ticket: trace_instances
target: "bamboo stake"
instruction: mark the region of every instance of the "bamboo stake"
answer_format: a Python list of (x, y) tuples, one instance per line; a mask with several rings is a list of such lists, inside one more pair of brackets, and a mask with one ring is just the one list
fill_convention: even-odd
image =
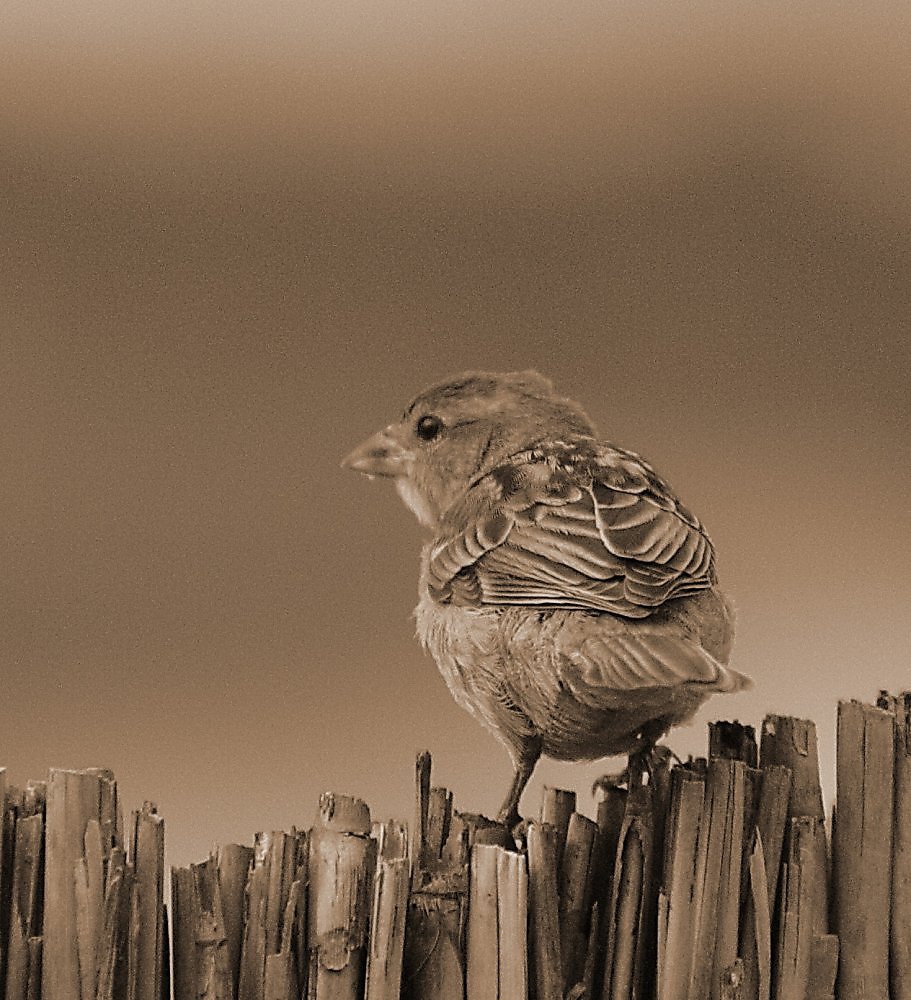
[(253, 849), (247, 845), (230, 844), (217, 851), (217, 864), (219, 887), (225, 932), (228, 963), (231, 973), (232, 987), (236, 997), (238, 990), (244, 926), (244, 906), (246, 886), (253, 860)]
[(562, 862), (562, 892), (559, 905), (559, 918), (565, 992), (583, 979), (586, 959), (592, 894), (591, 876), (592, 854), (598, 827), (594, 822), (575, 811), (570, 818)]
[(272, 857), (271, 846), (271, 835), (259, 831), (254, 839), (253, 864), (249, 874), (246, 890), (246, 915), (238, 981), (238, 1000), (263, 1000), (266, 951), (266, 914)]
[(771, 915), (768, 905), (768, 890), (764, 848), (758, 830), (749, 856), (747, 890), (740, 931), (740, 951), (743, 961), (743, 977), (742, 992), (745, 1000), (769, 1000), (771, 993), (771, 969), (772, 957), (771, 934)]
[(892, 874), (890, 929), (890, 976), (891, 1000), (911, 1000), (911, 693), (904, 692), (894, 699), (883, 692), (878, 700), (879, 707), (890, 711), (894, 718), (894, 784)]
[(77, 947), (82, 997), (92, 1000), (96, 996), (97, 986), (98, 954), (104, 917), (104, 879), (102, 829), (99, 820), (90, 820), (86, 828), (84, 839), (84, 857), (77, 862), (74, 871), (74, 886), (76, 901), (76, 917)]
[(705, 777), (685, 768), (676, 768), (672, 775), (672, 793), (666, 840), (666, 856), (661, 895), (659, 901), (658, 946), (658, 995), (661, 1000), (685, 1000), (689, 995), (689, 984), (696, 924), (695, 915), (696, 875), (700, 827), (702, 820), (705, 785)]
[(576, 795), (574, 791), (544, 786), (540, 815), (541, 822), (552, 826), (555, 832), (556, 852), (556, 860), (559, 891), (562, 895), (562, 862), (568, 831), (570, 819), (576, 808)]
[(526, 1000), (528, 993), (528, 958), (527, 935), (528, 913), (528, 879), (525, 856), (512, 851), (502, 850), (498, 853), (497, 882), (499, 958), (499, 1000)]
[[(811, 947), (809, 987), (806, 1000), (834, 1000), (839, 956), (839, 940), (836, 935), (815, 935)], [(893, 993), (892, 1000), (896, 999)]]
[(26, 1000), (41, 1000), (42, 966), (43, 944), (43, 937), (37, 936), (28, 939), (28, 970)]
[(164, 824), (153, 803), (145, 802), (140, 811), (133, 812), (132, 859), (135, 875), (135, 890), (138, 895), (136, 918), (138, 922), (131, 931), (137, 940), (136, 961), (131, 1000), (160, 1000), (162, 991), (163, 965), (163, 939), (164, 929), (162, 915), (164, 900)]
[(837, 740), (837, 820), (834, 831), (835, 928), (841, 941), (838, 981), (839, 1000), (860, 1000), (888, 996), (889, 912), (890, 907), (894, 748), (894, 721), (888, 712), (856, 702), (839, 702)]
[(21, 816), (17, 819), (15, 840), (6, 987), (5, 994), (6, 1000), (26, 1000), (29, 981), (29, 940), (40, 933), (42, 916), (39, 906), (43, 872), (44, 817), (42, 811), (29, 816)]
[(476, 844), (472, 847), (469, 874), (469, 901), (466, 938), (466, 975), (467, 995), (474, 1000), (499, 1000), (499, 962), (497, 874), (499, 846)]
[(611, 1000), (632, 1000), (641, 994), (638, 988), (637, 955), (641, 954), (641, 938), (643, 927), (643, 901), (646, 891), (649, 846), (647, 842), (647, 832), (639, 815), (628, 816), (621, 834), (614, 879), (604, 987), (602, 995)]
[(593, 995), (594, 984), (603, 984), (609, 922), (606, 918), (609, 910), (617, 848), (626, 808), (627, 790), (612, 784), (603, 789), (603, 798), (598, 802), (597, 817), (598, 835), (593, 851), (592, 876), (593, 905), (598, 911), (598, 926), (593, 949), (589, 948), (588, 995)]
[(763, 763), (760, 792), (756, 812), (756, 833), (762, 844), (768, 891), (768, 908), (770, 914), (775, 912), (780, 868), (789, 808), (791, 781), (791, 769), (784, 765)]
[(310, 955), (310, 987), (314, 1000), (356, 1000), (361, 990), (366, 966), (367, 940), (367, 923), (376, 855), (376, 843), (370, 836), (371, 824), (369, 810), (365, 803), (358, 799), (327, 793), (322, 796), (310, 843), (310, 880), (308, 905), (309, 919), (308, 940)]
[(738, 935), (739, 892), (743, 825), (744, 781), (744, 766), (742, 762), (717, 758), (709, 762), (706, 783), (706, 794), (700, 831), (696, 875), (695, 904), (696, 931), (690, 991), (691, 998), (711, 997), (718, 1000), (721, 972), (735, 960)]
[(81, 993), (77, 944), (77, 912), (74, 877), (75, 867), (83, 856), (86, 827), (90, 820), (100, 818), (101, 778), (86, 772), (51, 769), (47, 792), (46, 848), (42, 964), (42, 994), (48, 998), (78, 998)]
[(533, 996), (538, 1000), (563, 1000), (563, 980), (559, 933), (557, 875), (557, 835), (554, 827), (547, 823), (532, 824), (528, 828), (528, 887), (530, 946)]
[[(381, 857), (378, 861), (374, 882), (371, 926), (366, 979), (365, 1000), (398, 1000), (401, 991), (402, 967), (410, 874), (408, 859), (404, 857)], [(382, 854), (385, 844), (377, 846)]]
[(810, 982), (810, 965), (814, 935), (815, 905), (818, 892), (812, 837), (812, 818), (802, 817), (790, 820), (787, 855), (783, 870), (778, 930), (779, 938), (775, 954), (774, 976), (776, 985), (776, 1000), (805, 1000)]

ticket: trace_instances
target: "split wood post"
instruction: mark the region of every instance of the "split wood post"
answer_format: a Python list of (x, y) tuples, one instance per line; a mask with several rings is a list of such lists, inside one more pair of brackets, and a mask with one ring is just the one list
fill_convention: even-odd
[(29, 986), (29, 940), (41, 934), (42, 915), (39, 906), (43, 874), (44, 820), (43, 809), (31, 815), (20, 814), (16, 822), (10, 925), (5, 1000), (26, 1000)]
[(744, 1000), (770, 1000), (772, 965), (771, 912), (768, 904), (769, 894), (765, 864), (765, 854), (761, 836), (757, 829), (750, 853), (740, 933), (740, 952), (742, 959), (742, 992)]
[(696, 925), (690, 997), (718, 1000), (722, 973), (737, 957), (740, 881), (745, 783), (745, 765), (740, 761), (715, 758), (708, 766), (703, 814), (700, 831), (696, 875)]
[(834, 928), (841, 942), (837, 990), (839, 1000), (864, 1000), (888, 996), (889, 954), (894, 747), (894, 722), (892, 714), (867, 704), (842, 701), (838, 707), (837, 740), (837, 811), (834, 829)]
[(892, 713), (894, 720), (894, 784), (892, 874), (890, 929), (890, 976), (891, 1000), (911, 1000), (911, 692), (904, 692), (895, 698), (882, 691), (878, 700), (879, 707)]
[[(461, 817), (451, 812), (451, 799), (436, 793), (432, 810), (430, 778), (432, 762), (429, 752), (418, 754), (416, 765), (415, 819), (412, 834), (413, 873), (406, 920), (401, 993), (403, 1000), (463, 1000), (465, 992), (465, 964), (464, 943), (468, 896), (468, 880), (469, 824)], [(435, 848), (440, 839), (432, 830), (435, 824), (431, 812), (450, 810), (450, 831), (438, 855)]]
[(78, 998), (81, 994), (77, 943), (78, 939), (75, 876), (76, 867), (83, 857), (85, 832), (89, 821), (100, 819), (101, 795), (101, 777), (90, 772), (51, 769), (47, 792), (46, 844), (42, 962), (42, 995), (47, 998)]
[(825, 829), (825, 816), (819, 772), (818, 745), (815, 722), (786, 716), (767, 715), (762, 726), (761, 757), (764, 766), (774, 764), (783, 765), (791, 769), (791, 787), (787, 818), (810, 817), (819, 829), (812, 843), (812, 853), (805, 863), (814, 865), (815, 911), (813, 922), (814, 932), (822, 934), (828, 930), (829, 897), (828, 882), (829, 861)]
[(562, 878), (563, 868), (562, 861), (571, 817), (576, 809), (577, 799), (575, 791), (544, 786), (540, 812), (540, 822), (552, 826), (555, 833), (557, 871), (558, 875), (558, 890), (562, 895), (563, 883)]
[(810, 982), (812, 946), (819, 888), (817, 883), (818, 869), (814, 844), (815, 826), (812, 817), (794, 817), (790, 822), (782, 875), (781, 898), (779, 902), (778, 937), (774, 955), (774, 979), (776, 1000), (806, 1000)]
[(234, 995), (237, 996), (243, 940), (245, 896), (247, 882), (253, 863), (253, 848), (246, 845), (230, 844), (218, 850), (216, 860), (219, 888), (226, 941), (227, 958)]
[(705, 787), (705, 776), (684, 767), (677, 767), (672, 773), (671, 805), (668, 816), (664, 869), (658, 907), (658, 943), (657, 990), (660, 1000), (687, 1000), (695, 940), (696, 920), (696, 877), (700, 828), (702, 822)]
[(626, 808), (627, 789), (615, 784), (609, 784), (601, 788), (603, 797), (598, 803), (596, 820), (598, 832), (592, 859), (592, 880), (594, 936), (590, 944), (586, 967), (585, 987), (587, 997), (595, 996), (595, 985), (603, 983), (609, 922), (606, 918), (609, 911), (613, 877), (617, 848)]
[(493, 845), (475, 844), (471, 850), (469, 877), (469, 899), (466, 934), (466, 981), (467, 995), (474, 1000), (499, 1000), (498, 896), (497, 891), (498, 852), (503, 849)]
[(375, 829), (378, 857), (374, 879), (365, 993), (365, 1000), (398, 1000), (401, 990), (402, 968), (410, 876), (410, 866), (407, 847), (407, 832), (400, 824), (388, 823)]
[(499, 1000), (526, 1000), (528, 993), (528, 947), (527, 936), (528, 914), (528, 876), (525, 855), (503, 849), (498, 852), (497, 883), (499, 960), (498, 966), (499, 982)]
[(563, 975), (560, 949), (557, 853), (558, 843), (556, 830), (548, 823), (533, 823), (529, 826), (527, 843), (528, 859), (528, 889), (530, 949), (530, 988), (534, 1000), (563, 1000)]
[[(145, 802), (141, 810), (133, 813), (132, 860), (135, 875), (134, 890), (138, 896), (136, 915), (139, 923), (131, 931), (137, 941), (136, 964), (131, 973), (131, 1000), (160, 1000), (163, 987), (162, 979), (167, 973), (163, 965), (164, 941), (163, 907), (164, 903), (164, 823), (154, 804)], [(101, 832), (99, 828), (98, 838), (100, 846)]]
[(593, 821), (575, 811), (570, 818), (562, 861), (562, 890), (559, 902), (559, 920), (564, 982), (564, 991), (568, 992), (574, 985), (584, 980), (592, 899), (591, 871), (593, 850), (597, 833), (597, 825)]
[(371, 823), (369, 808), (362, 800), (326, 792), (321, 796), (317, 818), (310, 837), (308, 927), (310, 996), (315, 1000), (356, 1000), (361, 994), (366, 969), (368, 920), (376, 854), (376, 842), (370, 837)]

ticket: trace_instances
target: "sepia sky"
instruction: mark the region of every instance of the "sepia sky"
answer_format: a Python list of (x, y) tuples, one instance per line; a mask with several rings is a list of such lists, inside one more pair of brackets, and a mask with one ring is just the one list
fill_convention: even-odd
[[(695, 725), (671, 736), (679, 754), (701, 751), (705, 719), (734, 716), (757, 724), (768, 711), (816, 718), (830, 792), (836, 700), (911, 686), (911, 345), (911, 75), (908, 6), (714, 2), (446, 3), (85, 3), (5, 4), (0, 24), (0, 565), (0, 761), (18, 783), (54, 767), (112, 766), (129, 810), (151, 798), (165, 815), (171, 863), (200, 860), (215, 842), (249, 841), (255, 830), (311, 824), (322, 789), (365, 796), (378, 818), (411, 816), (413, 753), (430, 747), (436, 774), (466, 810), (495, 812), (510, 779), (506, 753), (457, 706), (412, 636), (421, 529), (388, 486), (339, 469), (341, 455), (393, 418), (424, 385), (467, 368), (537, 368), (585, 406), (605, 436), (648, 457), (708, 526), (739, 620), (734, 666), (755, 678), (753, 692), (710, 702)], [(577, 788), (582, 806), (603, 764), (542, 764), (523, 804), (534, 811), (544, 782)]]

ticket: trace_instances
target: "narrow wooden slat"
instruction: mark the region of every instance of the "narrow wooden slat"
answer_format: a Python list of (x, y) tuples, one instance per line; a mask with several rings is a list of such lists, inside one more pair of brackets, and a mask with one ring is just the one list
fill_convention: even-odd
[(559, 891), (562, 892), (562, 860), (571, 816), (576, 811), (576, 795), (575, 791), (544, 786), (540, 814), (540, 822), (551, 826), (554, 830)]
[(219, 886), (225, 930), (227, 953), (233, 988), (236, 996), (238, 988), (243, 937), (245, 896), (247, 881), (253, 861), (253, 849), (247, 845), (230, 844), (217, 851), (217, 863)]
[(575, 811), (570, 818), (562, 862), (562, 891), (559, 907), (559, 915), (564, 981), (564, 987), (566, 991), (583, 979), (588, 942), (589, 920), (592, 897), (591, 871), (592, 857), (598, 827), (594, 822)]
[(777, 764), (766, 764), (763, 760), (761, 787), (756, 813), (756, 831), (762, 842), (769, 899), (768, 906), (770, 914), (775, 912), (781, 859), (789, 811), (791, 780), (791, 771), (788, 766)]
[(535, 1000), (563, 1000), (563, 977), (559, 935), (557, 865), (558, 840), (554, 827), (546, 823), (532, 823), (528, 830), (528, 881), (529, 922), (532, 989)]
[(98, 820), (100, 811), (101, 778), (87, 772), (51, 769), (47, 792), (46, 844), (42, 962), (42, 993), (47, 997), (78, 998), (81, 991), (77, 945), (76, 904), (74, 876), (76, 864), (83, 858), (85, 830), (90, 820)]
[(892, 877), (890, 927), (890, 978), (891, 1000), (911, 1000), (911, 693), (905, 692), (893, 698), (883, 691), (877, 705), (890, 712), (894, 720), (894, 788), (893, 821)]
[[(374, 883), (370, 938), (366, 979), (365, 1000), (398, 1000), (401, 989), (403, 955), (410, 875), (408, 858), (402, 857), (382, 857), (378, 860)], [(383, 852), (387, 845), (379, 844), (378, 849)]]
[(528, 993), (528, 957), (527, 936), (528, 914), (528, 879), (525, 856), (512, 851), (501, 850), (497, 859), (497, 887), (499, 955), (498, 963), (500, 1000), (526, 1000)]
[(837, 738), (837, 817), (833, 838), (835, 930), (841, 942), (837, 991), (840, 1000), (861, 1000), (888, 995), (889, 930), (891, 875), (894, 747), (894, 721), (890, 712), (856, 702), (839, 702)]
[(361, 800), (329, 793), (321, 796), (317, 818), (313, 828), (310, 847), (309, 926), (310, 982), (314, 1000), (357, 1000), (366, 967), (367, 943), (367, 928), (376, 856), (376, 843), (370, 836), (371, 824), (369, 810)]
[(18, 817), (16, 826), (6, 987), (5, 1000), (26, 1000), (29, 981), (29, 940), (40, 935), (42, 914), (39, 906), (43, 874), (44, 813), (39, 811), (31, 815)]
[(469, 876), (469, 900), (466, 937), (466, 974), (467, 994), (474, 1000), (499, 1000), (499, 972), (498, 901), (497, 890), (498, 856), (503, 849), (493, 845), (476, 844), (472, 847)]
[(138, 897), (135, 918), (138, 922), (133, 931), (137, 941), (134, 1000), (160, 1000), (163, 974), (163, 928), (162, 910), (164, 902), (164, 823), (154, 804), (147, 802), (132, 816), (132, 860), (135, 876), (135, 887)]

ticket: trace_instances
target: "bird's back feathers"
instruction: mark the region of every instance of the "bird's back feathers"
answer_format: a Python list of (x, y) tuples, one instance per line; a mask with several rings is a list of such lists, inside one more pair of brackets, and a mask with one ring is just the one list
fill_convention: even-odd
[(557, 442), (528, 449), (492, 470), (476, 482), (446, 518), (428, 564), (430, 585), (437, 600), (468, 605), (523, 605), (607, 612), (631, 618), (646, 618), (667, 601), (703, 591), (714, 583), (713, 547), (701, 524), (677, 499), (666, 484), (638, 455), (582, 437), (574, 443)]

